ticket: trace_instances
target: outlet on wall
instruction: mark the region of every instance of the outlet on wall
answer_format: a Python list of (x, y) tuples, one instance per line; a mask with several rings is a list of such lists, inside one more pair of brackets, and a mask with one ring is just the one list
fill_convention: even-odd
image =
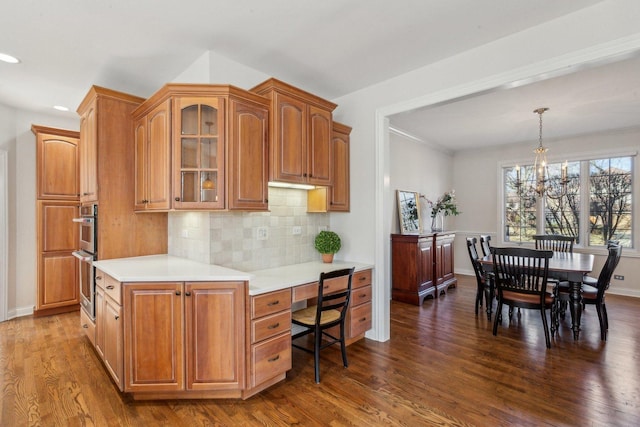
[(295, 235), (300, 235), (302, 232), (301, 226), (294, 226), (292, 230), (292, 234)]
[(614, 279), (619, 280), (624, 280), (624, 276), (622, 275), (614, 275)]
[(268, 238), (268, 228), (266, 227), (258, 227), (256, 231), (256, 236), (257, 240), (267, 240)]

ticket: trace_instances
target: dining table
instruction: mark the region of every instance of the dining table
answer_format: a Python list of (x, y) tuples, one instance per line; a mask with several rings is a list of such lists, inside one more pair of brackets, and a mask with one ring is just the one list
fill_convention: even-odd
[[(594, 254), (575, 252), (562, 252), (554, 251), (553, 255), (549, 262), (549, 278), (551, 278), (563, 281), (568, 281), (570, 286), (570, 299), (569, 304), (571, 315), (574, 340), (579, 340), (582, 307), (581, 300), (581, 287), (584, 275), (593, 270)], [(493, 272), (493, 259), (491, 253), (479, 260), (487, 272)]]

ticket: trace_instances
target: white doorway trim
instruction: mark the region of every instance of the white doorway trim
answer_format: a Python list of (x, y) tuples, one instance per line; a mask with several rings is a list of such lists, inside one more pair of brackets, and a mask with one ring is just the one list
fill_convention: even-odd
[(8, 152), (5, 150), (0, 150), (0, 322), (7, 320), (8, 302)]

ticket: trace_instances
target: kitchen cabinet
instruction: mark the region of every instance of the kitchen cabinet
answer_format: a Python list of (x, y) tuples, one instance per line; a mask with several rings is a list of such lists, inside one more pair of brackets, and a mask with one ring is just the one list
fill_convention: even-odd
[(97, 239), (97, 260), (154, 254), (167, 252), (167, 213), (153, 215), (136, 215), (134, 209), (136, 193), (135, 176), (136, 141), (132, 113), (145, 99), (97, 86), (92, 86), (77, 109), (80, 119), (80, 181), (81, 203), (93, 202), (98, 204)]
[[(267, 156), (269, 100), (230, 85), (201, 85), (167, 84), (134, 111), (137, 139), (166, 153), (162, 156), (159, 152), (155, 157), (140, 155), (136, 156), (136, 188), (149, 188), (150, 180), (163, 180), (156, 184), (164, 195), (169, 195), (169, 203), (157, 206), (157, 210), (214, 210), (218, 209), (267, 210), (267, 178), (268, 169)], [(171, 105), (168, 123), (173, 132), (168, 132), (159, 125), (155, 133), (150, 125), (151, 116), (163, 103), (162, 111), (168, 111), (167, 105)], [(149, 199), (141, 189), (141, 196), (136, 198), (136, 211), (149, 210)], [(149, 172), (159, 167), (163, 171), (167, 159), (171, 159), (170, 174), (159, 173), (155, 175)]]
[[(347, 314), (345, 320), (345, 344), (349, 345), (363, 338), (365, 334), (372, 326), (372, 269), (358, 271), (353, 274), (351, 296)], [(333, 336), (339, 336), (339, 327), (330, 328), (328, 333), (336, 334)]]
[(41, 200), (45, 199), (78, 201), (80, 191), (79, 186), (79, 132), (33, 125), (31, 130), (36, 134), (37, 154), (37, 198)]
[(124, 342), (125, 378), (124, 391), (136, 394), (139, 398), (164, 396), (171, 392), (211, 392), (210, 397), (239, 397), (245, 386), (245, 363), (244, 359), (245, 331), (245, 282), (175, 282), (143, 283), (124, 283)]
[(250, 90), (271, 100), (271, 144), (269, 152), (270, 173), (269, 180), (299, 184), (322, 185), (327, 186), (332, 185), (332, 170), (333, 162), (331, 138), (332, 124), (332, 112), (336, 108), (335, 104), (276, 79), (271, 78)]
[(171, 206), (170, 181), (171, 172), (170, 151), (170, 134), (171, 102), (167, 100), (159, 105), (146, 115), (137, 119), (134, 124), (135, 140), (135, 211), (167, 210)]
[(430, 296), (434, 298), (439, 294), (449, 288), (456, 285), (457, 281), (454, 275), (453, 244), (455, 237), (455, 233), (432, 234), (391, 234), (392, 268), (392, 299), (421, 306), (425, 297)]
[(244, 399), (271, 385), (284, 379), (288, 370), (292, 368), (291, 351), (291, 289), (286, 289), (251, 297), (250, 310), (251, 315), (250, 336), (250, 356), (249, 369), (250, 375), (247, 389), (243, 395)]
[(124, 360), (123, 345), (122, 294), (121, 283), (96, 268), (96, 298), (95, 335), (95, 350), (101, 358), (107, 370), (118, 387), (122, 392), (123, 388)]
[(332, 141), (332, 185), (325, 187), (318, 187), (308, 191), (307, 198), (307, 212), (350, 212), (350, 136), (351, 128), (340, 123), (333, 122)]

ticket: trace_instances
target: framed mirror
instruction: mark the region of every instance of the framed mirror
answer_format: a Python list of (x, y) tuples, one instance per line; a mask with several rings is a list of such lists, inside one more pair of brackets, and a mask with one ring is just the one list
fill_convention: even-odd
[(421, 231), (421, 225), (419, 201), (419, 194), (416, 192), (397, 190), (398, 212), (401, 234), (420, 233)]

